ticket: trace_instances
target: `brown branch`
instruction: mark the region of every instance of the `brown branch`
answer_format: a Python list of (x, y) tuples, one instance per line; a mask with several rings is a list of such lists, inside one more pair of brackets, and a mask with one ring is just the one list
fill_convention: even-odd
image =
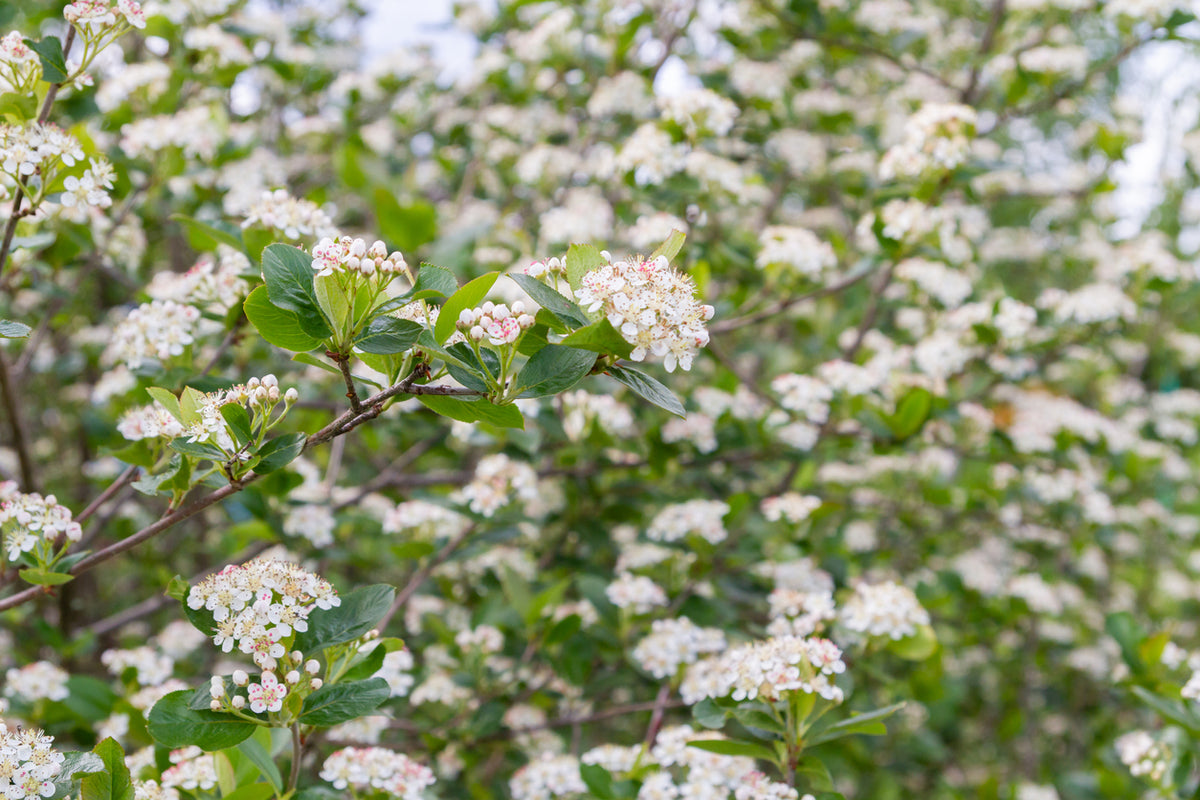
[(377, 628), (382, 632), (394, 616), (408, 601), (434, 570), (448, 559), (469, 537), (474, 530), (474, 525), (470, 525), (450, 540), (420, 569), (413, 575), (405, 586), (397, 595), (391, 607), (378, 623)]
[(856, 284), (872, 273), (870, 270), (864, 270), (853, 274), (832, 285), (803, 294), (781, 300), (763, 309), (716, 323), (707, 327), (710, 334), (723, 333), (766, 320), (802, 302), (836, 294)]
[(998, 33), (1003, 23), (1006, 11), (1006, 0), (994, 0), (988, 26), (981, 41), (979, 53), (979, 59), (973, 66), (966, 86), (960, 94), (960, 101), (966, 104), (973, 105), (976, 99), (976, 95), (985, 60), (993, 50)]
[(82, 511), (74, 517), (76, 522), (83, 522), (93, 515), (99, 508), (116, 494), (126, 484), (132, 481), (138, 470), (138, 466), (129, 466), (98, 496)]
[(0, 399), (3, 403), (14, 448), (18, 456), (23, 492), (37, 492), (34, 466), (26, 437), (22, 414), (11, 378), (7, 360), (3, 352), (0, 352)]

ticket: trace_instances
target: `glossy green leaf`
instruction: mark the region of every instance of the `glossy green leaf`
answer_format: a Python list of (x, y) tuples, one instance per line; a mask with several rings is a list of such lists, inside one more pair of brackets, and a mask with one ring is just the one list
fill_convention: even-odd
[(524, 419), (516, 405), (497, 406), (482, 398), (474, 400), (434, 395), (422, 395), (417, 398), (424, 405), (440, 415), (463, 422), (484, 422), (500, 427), (524, 429)]
[(149, 714), (148, 725), (149, 733), (160, 745), (172, 749), (194, 745), (210, 752), (235, 746), (253, 734), (255, 725), (225, 713), (191, 710), (188, 706), (192, 690), (181, 690), (168, 694), (156, 703)]
[(299, 316), (294, 312), (277, 307), (271, 301), (266, 287), (259, 287), (253, 290), (242, 305), (247, 318), (267, 342), (281, 348), (295, 352), (305, 352), (313, 350), (321, 344), (322, 340), (305, 332), (301, 326)]
[(490, 272), (467, 283), (455, 292), (442, 307), (434, 330), (436, 342), (440, 345), (444, 343), (454, 331), (460, 314), (463, 310), (473, 308), (481, 304), (499, 276), (499, 272)]
[(562, 340), (561, 345), (588, 350), (607, 355), (615, 355), (622, 358), (628, 358), (632, 352), (633, 347), (611, 324), (606, 318), (575, 331)]
[(69, 76), (69, 72), (65, 59), (61, 42), (56, 36), (48, 36), (39, 41), (25, 39), (24, 43), (39, 56), (42, 69), (42, 79), (48, 83), (56, 84), (64, 82)]
[(368, 353), (383, 355), (403, 353), (410, 349), (417, 341), (424, 328), (416, 322), (399, 319), (387, 315), (374, 318), (370, 323), (354, 341), (354, 346)]
[(515, 378), (515, 384), (522, 397), (540, 397), (558, 394), (571, 388), (589, 374), (597, 359), (597, 355), (592, 351), (558, 345), (547, 345), (532, 356)]
[(647, 401), (679, 417), (686, 417), (686, 412), (682, 404), (668, 388), (653, 378), (640, 371), (627, 366), (620, 366), (614, 365), (609, 367), (606, 373)]
[(304, 699), (300, 719), (303, 724), (324, 727), (342, 723), (371, 713), (390, 698), (390, 687), (384, 678), (371, 678), (366, 680), (325, 685)]
[(257, 474), (268, 474), (286, 466), (296, 459), (303, 451), (308, 435), (301, 433), (295, 433), (278, 436), (268, 441), (256, 452), (260, 459), (253, 469)]
[(589, 272), (599, 268), (608, 263), (601, 253), (599, 249), (592, 245), (578, 244), (571, 244), (566, 255), (566, 267), (568, 282), (573, 291), (578, 291), (581, 285), (582, 277)]
[(87, 775), (82, 779), (81, 800), (134, 800), (134, 790), (130, 772), (125, 763), (125, 755), (121, 746), (112, 737), (99, 742), (92, 752), (103, 762), (104, 767), (103, 771)]
[(395, 596), (395, 588), (385, 584), (376, 584), (359, 588), (343, 596), (339, 606), (328, 609), (316, 609), (309, 615), (307, 631), (297, 633), (293, 648), (305, 653), (316, 653), (328, 647), (356, 639), (372, 629), (390, 608)]
[(588, 325), (589, 320), (583, 310), (577, 305), (541, 281), (527, 275), (519, 273), (511, 273), (507, 276), (518, 284), (530, 297), (544, 309), (551, 313), (563, 323), (571, 328), (576, 328)]

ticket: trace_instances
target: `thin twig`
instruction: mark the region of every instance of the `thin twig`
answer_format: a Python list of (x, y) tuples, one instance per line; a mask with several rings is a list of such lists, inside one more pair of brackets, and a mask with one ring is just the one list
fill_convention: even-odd
[(111, 498), (127, 483), (135, 477), (139, 468), (135, 466), (129, 466), (99, 495), (82, 511), (74, 517), (76, 522), (83, 522), (93, 515), (99, 508)]
[(394, 616), (408, 601), (434, 570), (448, 559), (469, 537), (474, 529), (474, 525), (470, 525), (450, 540), (420, 569), (412, 576), (406, 585), (397, 595), (391, 607), (378, 623), (377, 628), (381, 631), (385, 630), (387, 625)]
[(0, 350), (0, 399), (3, 403), (14, 448), (17, 454), (21, 474), (22, 488), (25, 492), (37, 492), (34, 464), (30, 453), (21, 411), (10, 375), (6, 356)]

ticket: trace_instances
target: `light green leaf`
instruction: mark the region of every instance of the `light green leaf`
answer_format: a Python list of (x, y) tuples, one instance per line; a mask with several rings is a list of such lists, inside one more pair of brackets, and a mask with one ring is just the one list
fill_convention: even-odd
[(441, 346), (454, 332), (460, 313), (465, 309), (473, 308), (481, 304), (499, 276), (499, 272), (490, 272), (469, 282), (455, 292), (442, 307), (434, 330), (436, 342)]
[(269, 293), (266, 287), (259, 287), (250, 293), (243, 305), (246, 316), (267, 342), (281, 348), (295, 352), (305, 352), (313, 350), (321, 344), (322, 340), (306, 333), (302, 328), (297, 313), (276, 307), (269, 299)]
[(566, 266), (568, 282), (573, 291), (578, 291), (581, 285), (582, 277), (589, 272), (599, 268), (608, 263), (602, 255), (599, 249), (592, 245), (580, 244), (571, 244), (566, 255)]
[(500, 427), (524, 429), (524, 418), (515, 405), (497, 406), (482, 398), (474, 400), (434, 395), (422, 395), (417, 398), (424, 405), (440, 415), (463, 422), (484, 422)]
[(684, 243), (686, 238), (685, 234), (678, 230), (673, 230), (667, 239), (650, 255), (649, 260), (653, 260), (660, 256), (665, 256), (669, 262), (673, 260), (680, 251)]
[(628, 358), (632, 352), (633, 347), (611, 324), (606, 318), (575, 331), (562, 340), (562, 345), (584, 349), (603, 354), (611, 354), (623, 358)]

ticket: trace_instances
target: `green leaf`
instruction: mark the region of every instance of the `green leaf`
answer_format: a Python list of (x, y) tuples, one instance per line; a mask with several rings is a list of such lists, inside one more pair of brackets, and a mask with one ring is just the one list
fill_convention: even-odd
[(713, 729), (719, 729), (723, 727), (729, 712), (719, 706), (710, 698), (705, 698), (692, 707), (692, 715), (695, 721), (704, 728)]
[(39, 41), (25, 39), (24, 43), (39, 56), (42, 69), (42, 79), (48, 83), (55, 84), (64, 82), (69, 75), (63, 52), (62, 44), (58, 38), (53, 36), (48, 36)]
[(1187, 729), (1193, 738), (1200, 736), (1200, 718), (1195, 714), (1183, 703), (1160, 695), (1140, 686), (1134, 686), (1131, 690), (1136, 697), (1164, 718)]
[(822, 728), (816, 733), (811, 732), (806, 741), (809, 747), (852, 735), (883, 735), (887, 730), (881, 721), (904, 707), (905, 703), (901, 702), (868, 712), (853, 716)]
[(597, 764), (580, 764), (580, 775), (592, 796), (604, 800), (613, 800), (616, 796), (613, 789), (613, 779), (611, 774), (603, 767)]
[(410, 349), (417, 341), (424, 328), (418, 323), (408, 320), (399, 319), (385, 315), (374, 318), (354, 341), (353, 345), (368, 353), (383, 355), (402, 353)]
[(242, 305), (247, 318), (267, 342), (283, 349), (295, 352), (306, 352), (317, 348), (325, 337), (317, 338), (305, 332), (301, 325), (299, 316), (294, 312), (277, 307), (271, 302), (267, 288), (262, 285), (251, 292)]
[(435, 297), (448, 297), (454, 294), (458, 288), (457, 280), (451, 270), (431, 264), (425, 263), (420, 265), (415, 286), (407, 295), (407, 302)]
[(554, 624), (545, 635), (542, 643), (546, 646), (552, 646), (566, 641), (582, 628), (582, 617), (578, 614), (570, 614)]
[(314, 282), (315, 273), (312, 268), (312, 257), (296, 247), (277, 243), (269, 246), (263, 251), (262, 270), (270, 301), (277, 308), (295, 313), (301, 329), (307, 335), (320, 339), (328, 338), (332, 333), (317, 298)]
[(278, 794), (274, 787), (267, 783), (252, 783), (254, 784), (243, 785), (228, 794), (224, 794), (222, 800), (266, 800)]
[(806, 789), (819, 792), (829, 792), (834, 790), (832, 777), (826, 765), (820, 760), (814, 757), (806, 757), (797, 764), (795, 772), (798, 780), (803, 781)]
[(931, 656), (937, 650), (938, 642), (935, 631), (928, 625), (921, 625), (913, 635), (894, 640), (888, 642), (887, 649), (901, 658), (912, 661), (922, 661)]
[(64, 757), (60, 770), (59, 779), (66, 778), (73, 779), (102, 772), (105, 768), (104, 760), (94, 753), (75, 751), (63, 753)]
[(363, 680), (371, 677), (382, 668), (387, 653), (403, 650), (404, 643), (400, 638), (390, 637), (380, 640), (373, 650), (347, 670), (340, 680), (347, 681), (354, 681)]
[(31, 327), (20, 322), (4, 319), (0, 319), (0, 338), (27, 338), (31, 332)]
[(379, 230), (385, 240), (391, 243), (394, 248), (405, 252), (412, 251), (437, 238), (437, 208), (426, 201), (420, 200), (402, 206), (385, 187), (377, 187), (372, 194), (373, 206)]
[(94, 748), (93, 753), (103, 761), (104, 772), (87, 775), (83, 778), (81, 800), (134, 800), (134, 790), (129, 769), (125, 765), (123, 748), (113, 739), (108, 737)]
[(283, 789), (283, 778), (277, 766), (264, 746), (254, 736), (239, 743), (237, 747), (267, 780), (277, 795), (281, 794)]
[(178, 437), (169, 443), (170, 448), (183, 455), (194, 458), (211, 460), (223, 464), (226, 456), (215, 446), (199, 442), (189, 442), (185, 437)]
[(673, 260), (680, 251), (684, 243), (686, 238), (685, 234), (678, 230), (673, 229), (671, 233), (665, 241), (650, 255), (649, 260), (653, 260), (660, 256), (665, 256), (668, 261)]
[(741, 756), (765, 760), (773, 763), (776, 759), (776, 753), (770, 748), (758, 743), (720, 739), (711, 740), (693, 740), (688, 742), (688, 746), (722, 755)]
[(186, 427), (202, 420), (199, 409), (205, 404), (205, 394), (189, 385), (183, 389), (180, 399), (181, 421)]
[(734, 709), (733, 713), (738, 722), (747, 727), (775, 734), (783, 735), (785, 731), (784, 725), (774, 716), (761, 708), (757, 708), (749, 706), (739, 706)]
[(162, 472), (154, 474), (145, 474), (130, 485), (140, 493), (150, 496), (158, 496), (159, 488), (165, 482), (175, 477), (184, 465), (184, 460), (182, 454), (176, 453), (171, 458)]
[(329, 647), (356, 639), (371, 630), (391, 607), (396, 590), (387, 584), (376, 584), (359, 588), (343, 596), (340, 606), (329, 609), (316, 609), (309, 615), (307, 631), (297, 633), (293, 648), (307, 654), (316, 653)]
[(351, 317), (351, 302), (343, 289), (339, 284), (337, 275), (313, 276), (314, 294), (318, 305), (326, 320), (335, 331), (342, 332), (346, 331)]
[(1145, 637), (1144, 631), (1129, 612), (1118, 612), (1107, 615), (1105, 621), (1105, 628), (1108, 634), (1114, 638), (1120, 647), (1123, 658), (1129, 667), (1136, 673), (1140, 674), (1144, 672), (1146, 667), (1140, 656), (1139, 649), (1140, 644)]
[(390, 698), (390, 687), (384, 678), (372, 678), (367, 680), (325, 685), (304, 699), (299, 721), (304, 724), (325, 727), (355, 719), (373, 711)]
[(20, 570), (19, 574), (21, 578), (30, 584), (44, 586), (54, 586), (64, 584), (74, 579), (73, 575), (53, 571), (41, 568), (27, 568)]
[(628, 358), (632, 352), (633, 347), (611, 324), (606, 318), (573, 332), (562, 340), (562, 345), (584, 349), (604, 354), (612, 354), (622, 358)]
[(456, 291), (442, 306), (434, 332), (437, 344), (442, 345), (454, 332), (460, 313), (465, 309), (473, 308), (481, 304), (499, 276), (499, 272), (490, 272), (469, 282)]
[(916, 433), (924, 423), (928, 416), (932, 406), (932, 394), (926, 389), (918, 387), (909, 391), (898, 403), (896, 413), (887, 418), (886, 422), (893, 435), (898, 439), (905, 439)]
[(184, 422), (179, 399), (177, 398), (175, 394), (164, 388), (151, 386), (146, 390), (152, 399), (160, 403), (177, 421)]
[(260, 459), (253, 469), (258, 474), (266, 474), (285, 467), (297, 458), (303, 451), (307, 436), (303, 433), (294, 433), (280, 436), (267, 441), (257, 452)]
[(630, 367), (613, 365), (608, 368), (607, 373), (616, 380), (629, 388), (637, 395), (672, 414), (682, 418), (686, 417), (686, 412), (682, 404), (669, 389), (656, 380), (642, 372)]
[(0, 93), (0, 115), (8, 115), (16, 118), (20, 122), (36, 119), (38, 111), (37, 106), (37, 99), (34, 95), (11, 92)]
[(521, 397), (539, 397), (558, 394), (570, 388), (587, 376), (597, 360), (596, 354), (590, 351), (559, 345), (547, 345), (532, 356), (516, 376), (515, 383)]
[(422, 395), (417, 397), (421, 403), (436, 413), (463, 422), (484, 422), (499, 427), (524, 429), (524, 419), (519, 409), (514, 405), (495, 405), (485, 399), (471, 400), (445, 396), (431, 395)]
[(229, 403), (220, 407), (220, 413), (232, 432), (236, 441), (239, 446), (249, 443), (252, 439), (252, 421), (245, 407), (239, 403)]
[(180, 223), (186, 229), (190, 245), (200, 252), (215, 251), (218, 244), (225, 244), (241, 252), (245, 249), (241, 229), (227, 222), (222, 221), (206, 222), (181, 214), (173, 214), (169, 218)]
[(568, 282), (573, 291), (578, 291), (581, 285), (582, 277), (589, 272), (599, 268), (608, 263), (601, 254), (600, 250), (593, 245), (577, 244), (571, 244), (566, 255), (566, 267)]
[(576, 328), (588, 325), (589, 319), (580, 307), (541, 281), (527, 275), (519, 273), (511, 273), (507, 276), (514, 281), (538, 304), (556, 317), (564, 324), (572, 328)]
[(188, 708), (192, 690), (180, 690), (166, 695), (153, 706), (148, 719), (148, 730), (154, 740), (165, 747), (172, 749), (193, 745), (210, 752), (232, 747), (247, 739), (254, 731), (256, 726), (252, 723), (240, 720), (228, 714), (210, 711), (199, 711)]

